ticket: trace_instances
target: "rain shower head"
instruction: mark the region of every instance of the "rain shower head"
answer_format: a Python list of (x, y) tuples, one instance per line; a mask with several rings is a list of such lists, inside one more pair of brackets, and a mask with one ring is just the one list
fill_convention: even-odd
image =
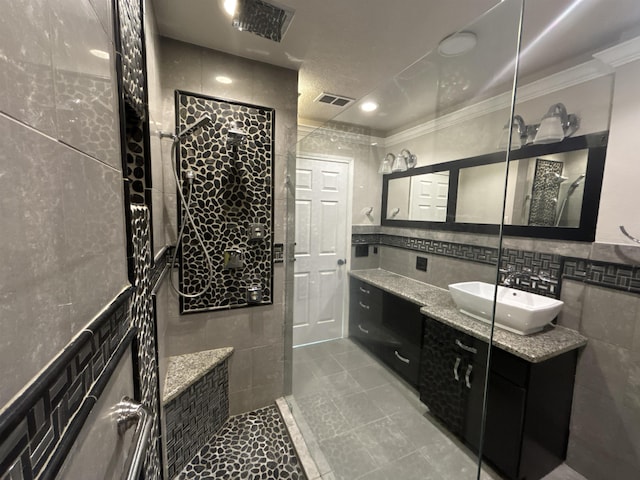
[(295, 11), (291, 8), (274, 3), (261, 0), (237, 0), (237, 6), (233, 17), (232, 24), (237, 30), (250, 32), (267, 39), (277, 42), (281, 41), (289, 26), (293, 17)]
[(211, 125), (213, 122), (210, 116), (205, 115), (193, 123), (187, 126), (178, 133), (175, 137), (177, 141), (181, 140), (187, 136), (192, 134), (200, 128)]
[(243, 144), (246, 140), (247, 133), (242, 129), (238, 126), (237, 122), (233, 122), (228, 130), (227, 145), (232, 146), (238, 146)]

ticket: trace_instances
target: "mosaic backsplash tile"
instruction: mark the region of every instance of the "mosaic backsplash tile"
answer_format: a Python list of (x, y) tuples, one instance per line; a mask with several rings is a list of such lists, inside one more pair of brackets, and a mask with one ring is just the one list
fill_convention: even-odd
[[(236, 103), (178, 91), (176, 95), (177, 126), (181, 130), (206, 115), (211, 117), (213, 126), (203, 128), (186, 137), (178, 146), (179, 177), (189, 170), (194, 172), (195, 178), (190, 211), (200, 230), (213, 264), (213, 282), (208, 291), (198, 298), (181, 298), (182, 313), (272, 303), (272, 265), (274, 126), (275, 112), (269, 108)], [(210, 273), (199, 242), (189, 223), (185, 223), (184, 235), (180, 250), (181, 256), (180, 289), (192, 295), (203, 288)], [(246, 140), (239, 144), (228, 141), (230, 129), (234, 126), (246, 132)], [(247, 289), (252, 286), (261, 287), (261, 293), (255, 301), (248, 302)], [(264, 233), (258, 238), (251, 238), (255, 225)], [(185, 220), (185, 209), (179, 205), (180, 223)], [(186, 186), (183, 194), (188, 194)]]

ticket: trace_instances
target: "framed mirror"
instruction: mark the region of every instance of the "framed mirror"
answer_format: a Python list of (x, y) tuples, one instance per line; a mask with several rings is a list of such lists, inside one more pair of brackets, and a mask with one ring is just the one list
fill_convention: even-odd
[(501, 152), (417, 168), (405, 172), (385, 175), (383, 181), (383, 225), (487, 233), (497, 233), (503, 209), (503, 194), (506, 188), (504, 216), (504, 231), (505, 235), (584, 241), (594, 241), (608, 135), (604, 132), (571, 138), (555, 144), (529, 145), (510, 152), (508, 172), (505, 186), (505, 152)]

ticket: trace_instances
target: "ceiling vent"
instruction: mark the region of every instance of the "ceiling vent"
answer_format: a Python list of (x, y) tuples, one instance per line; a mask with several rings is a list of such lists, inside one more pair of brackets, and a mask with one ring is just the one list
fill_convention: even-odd
[(250, 32), (267, 39), (277, 42), (281, 41), (291, 23), (295, 10), (285, 6), (279, 5), (261, 0), (238, 0), (236, 11), (232, 21), (232, 26), (241, 31), (245, 31)]
[(313, 101), (317, 102), (332, 105), (340, 107), (344, 107), (352, 103), (355, 99), (348, 97), (329, 93), (323, 92)]

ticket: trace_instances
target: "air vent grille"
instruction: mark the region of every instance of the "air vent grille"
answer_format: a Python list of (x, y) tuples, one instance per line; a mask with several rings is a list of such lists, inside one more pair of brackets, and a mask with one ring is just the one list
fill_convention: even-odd
[(334, 105), (340, 107), (344, 107), (352, 103), (354, 99), (349, 97), (323, 92), (313, 101), (327, 104)]

